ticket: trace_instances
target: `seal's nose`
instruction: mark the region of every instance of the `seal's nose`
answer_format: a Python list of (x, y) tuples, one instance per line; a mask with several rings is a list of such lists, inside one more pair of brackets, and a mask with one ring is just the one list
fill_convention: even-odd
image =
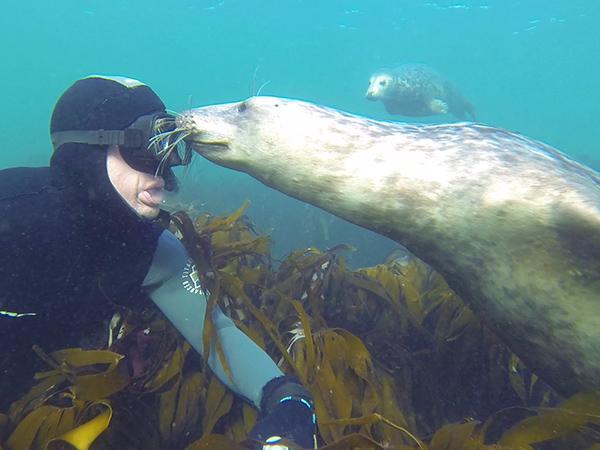
[(365, 95), (368, 100), (375, 100), (375, 96), (373, 91), (370, 88), (366, 93), (366, 95)]

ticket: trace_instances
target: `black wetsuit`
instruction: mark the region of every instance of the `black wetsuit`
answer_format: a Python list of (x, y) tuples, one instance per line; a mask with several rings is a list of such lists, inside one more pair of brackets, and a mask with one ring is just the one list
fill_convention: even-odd
[[(43, 366), (31, 348), (34, 343), (46, 351), (80, 344), (80, 339), (109, 319), (114, 309), (112, 301), (121, 304), (150, 296), (197, 351), (202, 351), (202, 330), (206, 299), (182, 280), (183, 273), (190, 273), (187, 254), (177, 239), (157, 223), (140, 219), (121, 198), (110, 182), (106, 170), (106, 152), (98, 147), (85, 152), (68, 145), (53, 157), (50, 168), (15, 168), (0, 171), (0, 382), (0, 412), (19, 391), (19, 387), (31, 385), (33, 371)], [(258, 405), (262, 386), (281, 373), (269, 357), (218, 310), (215, 321), (233, 373), (233, 381), (227, 377), (213, 351), (208, 363), (218, 376), (233, 389)]]
[(72, 156), (67, 153), (61, 154), (62, 158), (53, 161), (51, 167), (37, 168), (14, 168), (0, 171), (0, 311), (0, 335), (3, 350), (0, 359), (0, 405), (6, 389), (14, 389), (14, 383), (23, 378), (30, 380), (32, 371), (39, 358), (30, 349), (34, 343), (46, 350), (78, 345), (79, 339), (92, 331), (113, 311), (110, 302), (128, 302), (140, 296), (140, 286), (150, 266), (163, 227), (137, 217), (112, 187), (106, 171), (106, 152), (98, 149)]

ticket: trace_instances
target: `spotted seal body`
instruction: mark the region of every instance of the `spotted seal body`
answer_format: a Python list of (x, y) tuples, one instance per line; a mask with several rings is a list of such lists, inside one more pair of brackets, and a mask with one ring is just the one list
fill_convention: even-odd
[(474, 106), (466, 100), (456, 87), (433, 69), (423, 64), (406, 64), (394, 69), (381, 69), (373, 74), (370, 78), (368, 89), (366, 93), (366, 98), (373, 101), (382, 101), (388, 113), (406, 116), (428, 116), (449, 113), (462, 120), (469, 118), (476, 121)]
[(430, 126), (380, 122), (296, 100), (268, 97), (254, 97), (242, 102), (205, 107), (184, 112), (178, 120), (179, 128), (192, 134), (187, 138), (197, 152), (217, 164), (248, 173), (265, 184), (298, 199), (316, 205), (344, 219), (394, 239), (440, 272), (449, 284), (494, 331), (536, 372), (562, 393), (569, 394), (583, 389), (600, 388), (600, 175), (546, 145), (500, 129), (465, 123)]

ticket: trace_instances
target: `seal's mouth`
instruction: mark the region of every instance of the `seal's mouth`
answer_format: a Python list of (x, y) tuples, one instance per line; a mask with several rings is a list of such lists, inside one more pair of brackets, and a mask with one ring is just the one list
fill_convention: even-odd
[(195, 151), (202, 154), (203, 153), (218, 151), (222, 151), (228, 149), (229, 143), (226, 139), (212, 138), (208, 136), (200, 134), (189, 136), (186, 140), (188, 144)]

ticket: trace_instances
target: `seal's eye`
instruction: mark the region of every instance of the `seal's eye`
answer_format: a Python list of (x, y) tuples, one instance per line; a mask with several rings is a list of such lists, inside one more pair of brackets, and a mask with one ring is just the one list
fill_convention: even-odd
[(385, 86), (387, 81), (385, 80), (380, 80), (379, 83), (380, 86)]
[(238, 112), (242, 113), (243, 112), (247, 109), (247, 105), (246, 102), (241, 102), (238, 106), (237, 108)]

